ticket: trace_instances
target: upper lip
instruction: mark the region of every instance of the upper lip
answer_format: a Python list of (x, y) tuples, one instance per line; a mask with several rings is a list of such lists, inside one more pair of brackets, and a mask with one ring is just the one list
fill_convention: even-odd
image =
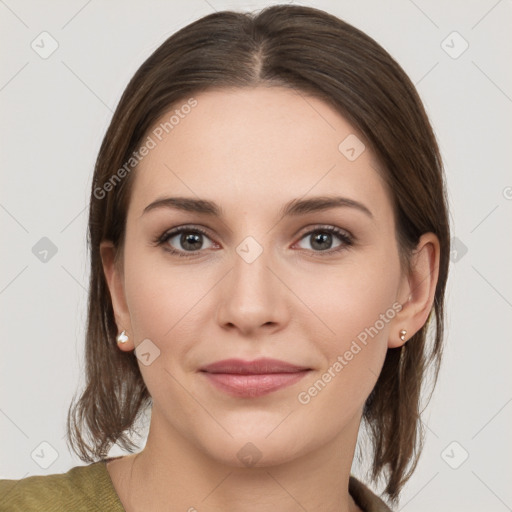
[(261, 358), (253, 361), (247, 361), (239, 359), (228, 359), (216, 362), (200, 368), (200, 371), (211, 373), (238, 374), (261, 374), (284, 373), (291, 373), (308, 370), (309, 368), (292, 364), (280, 360), (268, 358)]

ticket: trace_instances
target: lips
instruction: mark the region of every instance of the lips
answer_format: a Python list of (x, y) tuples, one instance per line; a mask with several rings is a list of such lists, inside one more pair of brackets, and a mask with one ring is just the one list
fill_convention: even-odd
[(239, 359), (229, 359), (213, 363), (200, 369), (209, 373), (247, 374), (246, 375), (262, 374), (291, 373), (299, 371), (308, 370), (309, 368), (294, 365), (280, 360), (267, 358), (263, 358), (253, 361), (246, 361)]
[(253, 361), (246, 361), (238, 359), (230, 359), (216, 362), (201, 368), (200, 372), (218, 389), (236, 397), (247, 398), (253, 398), (264, 395), (291, 385), (299, 381), (309, 372), (310, 368), (295, 365), (275, 359), (263, 358)]

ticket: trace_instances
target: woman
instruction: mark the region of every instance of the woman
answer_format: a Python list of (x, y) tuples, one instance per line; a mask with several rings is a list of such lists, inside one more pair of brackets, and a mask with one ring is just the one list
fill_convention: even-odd
[[(398, 64), (373, 39), (330, 14), (308, 7), (275, 5), (255, 15), (225, 11), (206, 16), (169, 37), (140, 67), (124, 92), (102, 144), (96, 164), (91, 193), (89, 224), (91, 268), (86, 345), (87, 386), (68, 414), (68, 433), (71, 446), (87, 465), (74, 467), (68, 473), (0, 481), (0, 510), (182, 510), (381, 511), (397, 505), (401, 489), (416, 467), (423, 440), (419, 413), (425, 373), (431, 367), (435, 382), (440, 364), (450, 235), (442, 164), (435, 137), (415, 88)], [(372, 448), (370, 480), (386, 479), (382, 500), (351, 473), (360, 425)], [(147, 407), (152, 411), (146, 446), (139, 452), (128, 436)], [(108, 459), (109, 450), (116, 442), (132, 454)]]

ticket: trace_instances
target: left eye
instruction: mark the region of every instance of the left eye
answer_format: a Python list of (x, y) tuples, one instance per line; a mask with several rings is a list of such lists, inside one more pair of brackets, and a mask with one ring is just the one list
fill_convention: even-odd
[[(333, 227), (327, 227), (323, 228), (318, 228), (307, 233), (300, 240), (309, 240), (309, 247), (305, 249), (311, 249), (315, 252), (335, 252), (344, 246), (349, 246), (353, 243), (351, 237), (345, 232)], [(333, 238), (338, 238), (339, 242), (333, 249)]]

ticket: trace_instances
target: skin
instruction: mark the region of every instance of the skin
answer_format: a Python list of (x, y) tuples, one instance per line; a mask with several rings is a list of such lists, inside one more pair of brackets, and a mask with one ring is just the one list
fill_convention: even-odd
[[(161, 353), (148, 367), (139, 361), (140, 370), (154, 402), (147, 445), (140, 453), (116, 459), (106, 466), (126, 511), (163, 509), (171, 503), (173, 510), (223, 511), (359, 511), (347, 489), (364, 402), (376, 383), (388, 348), (402, 346), (399, 330), (407, 329), (406, 341), (424, 325), (433, 304), (439, 258), (439, 242), (432, 232), (422, 235), (412, 259), (412, 271), (407, 274), (400, 268), (391, 197), (378, 171), (379, 164), (368, 147), (355, 161), (349, 161), (337, 148), (350, 133), (365, 141), (347, 121), (323, 101), (283, 87), (209, 91), (194, 96), (199, 104), (145, 157), (136, 170), (127, 218), (125, 246), (120, 265), (114, 264), (115, 249), (110, 241), (102, 242), (101, 253), (119, 331), (126, 330), (130, 340), (119, 348), (128, 352), (148, 337)], [(198, 370), (203, 365), (232, 357), (250, 360), (268, 356), (313, 369), (300, 382), (258, 398), (234, 398), (213, 387)], [(395, 302), (404, 306), (307, 405), (299, 402), (298, 393), (308, 390), (366, 328), (373, 325)], [(373, 217), (351, 206), (281, 218), (278, 211), (291, 199), (340, 194), (366, 205)], [(165, 208), (142, 212), (149, 203), (170, 195), (213, 200), (223, 208), (223, 218)], [(151, 242), (166, 231), (181, 225), (205, 227), (209, 235), (199, 239), (196, 252), (180, 243), (179, 234), (160, 246)], [(345, 243), (333, 235), (323, 251), (314, 245), (316, 233), (324, 226), (335, 226), (355, 236), (354, 244), (333, 252)], [(258, 242), (264, 251), (250, 265), (235, 250), (248, 235)], [(248, 468), (236, 455), (250, 441), (262, 455), (256, 464)], [(183, 258), (168, 253), (165, 247), (191, 253), (193, 257)]]

